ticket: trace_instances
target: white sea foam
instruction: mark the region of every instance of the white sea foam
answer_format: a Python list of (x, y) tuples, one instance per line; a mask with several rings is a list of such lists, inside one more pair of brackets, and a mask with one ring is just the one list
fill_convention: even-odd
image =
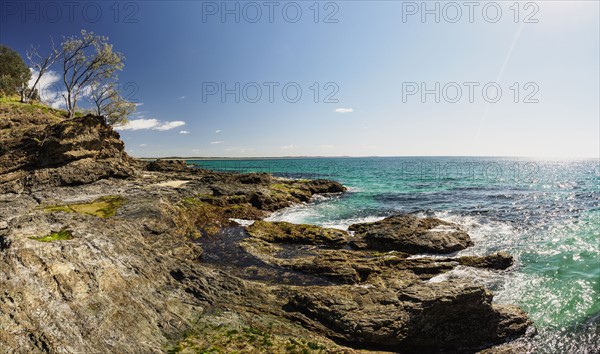
[(235, 222), (241, 226), (250, 226), (254, 224), (255, 220), (251, 220), (241, 219), (230, 218), (229, 220)]
[(458, 224), (469, 234), (475, 245), (459, 252), (459, 255), (483, 255), (502, 250), (509, 251), (518, 247), (523, 238), (522, 232), (510, 224), (505, 222), (490, 220), (483, 217), (458, 215), (446, 211), (442, 212), (435, 212), (434, 216), (442, 220)]
[(477, 284), (483, 285), (489, 288), (496, 289), (502, 285), (505, 281), (506, 275), (505, 273), (497, 272), (484, 269), (461, 266), (458, 266), (450, 271), (436, 276), (428, 280), (428, 282), (433, 283), (448, 281), (456, 279), (465, 280), (469, 280)]
[(263, 220), (268, 221), (281, 221), (299, 224), (304, 223), (305, 220), (311, 217), (316, 215), (314, 209), (304, 204), (299, 204), (274, 212), (268, 217)]
[(322, 227), (334, 228), (342, 230), (348, 230), (349, 226), (355, 224), (359, 223), (363, 223), (376, 222), (384, 219), (384, 217), (372, 216), (357, 218), (352, 218), (337, 220), (333, 220), (328, 222), (322, 223)]

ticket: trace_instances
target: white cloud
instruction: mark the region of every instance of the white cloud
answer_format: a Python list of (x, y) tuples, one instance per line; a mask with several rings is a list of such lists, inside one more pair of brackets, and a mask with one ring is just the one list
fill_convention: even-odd
[(142, 102), (140, 103), (135, 103), (135, 106), (138, 107), (144, 105), (144, 103)]
[(140, 119), (129, 120), (126, 124), (121, 125), (116, 125), (114, 129), (121, 130), (140, 130), (149, 129), (161, 131), (165, 131), (169, 130), (185, 125), (186, 123), (182, 121), (171, 121), (163, 122), (153, 118), (151, 119), (145, 119)]
[[(42, 101), (54, 108), (60, 108), (65, 106), (63, 95), (67, 93), (59, 82), (61, 78), (57, 72), (49, 69), (41, 78), (36, 87)], [(32, 74), (28, 84), (31, 89), (38, 74), (38, 71), (30, 68)]]
[(155, 127), (160, 124), (158, 120), (154, 119), (133, 119), (135, 120), (130, 120), (126, 123), (122, 125), (117, 125), (116, 124), (115, 129), (120, 130), (136, 130), (151, 129)]
[(49, 104), (52, 108), (57, 109), (66, 108), (66, 105), (64, 100), (61, 96), (60, 98), (56, 98), (55, 100), (45, 100), (45, 102)]
[(182, 100), (186, 98), (188, 96), (182, 96), (176, 99), (181, 100)]
[(353, 108), (338, 108), (334, 110), (334, 112), (339, 113), (351, 113), (353, 112)]
[(159, 125), (151, 129), (154, 129), (152, 130), (165, 131), (170, 130), (184, 125), (187, 124), (183, 121), (172, 121), (170, 122), (163, 122)]
[[(54, 84), (60, 81), (61, 79), (60, 75), (56, 71), (48, 70), (42, 77), (38, 83), (36, 87), (40, 92), (46, 90), (54, 90), (58, 89), (58, 85), (54, 86)], [(38, 75), (38, 71), (34, 69), (30, 68), (31, 74), (32, 72), (31, 78), (28, 83), (28, 85), (30, 88), (33, 86), (34, 82)]]
[(209, 143), (213, 145), (217, 144), (221, 144), (225, 142), (223, 141), (213, 141)]
[(190, 131), (182, 130), (178, 133), (181, 134), (185, 134), (183, 135), (190, 134)]
[(148, 145), (146, 144), (141, 144), (138, 146), (142, 147), (146, 147)]
[(222, 130), (216, 130), (215, 133), (218, 134), (222, 132)]
[(284, 145), (286, 146), (282, 146), (281, 149), (287, 150), (288, 149), (292, 149), (296, 146), (292, 145)]

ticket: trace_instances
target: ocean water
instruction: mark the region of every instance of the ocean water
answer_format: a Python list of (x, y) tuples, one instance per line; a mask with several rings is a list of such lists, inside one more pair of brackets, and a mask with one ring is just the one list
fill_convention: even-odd
[(460, 268), (431, 280), (440, 281), (452, 277), (472, 278), (494, 290), (496, 303), (513, 303), (522, 306), (530, 315), (538, 332), (534, 337), (525, 339), (536, 353), (600, 353), (600, 165), (598, 160), (546, 160), (503, 158), (403, 157), (399, 158), (324, 158), (217, 161), (187, 161), (200, 167), (218, 170), (242, 172), (269, 172), (287, 178), (322, 178), (338, 180), (350, 189), (342, 196), (316, 198), (311, 204), (297, 206), (275, 213), (269, 220), (314, 224), (344, 229), (353, 223), (379, 220), (395, 213), (413, 213), (433, 216), (461, 224), (469, 233), (476, 245), (458, 254), (484, 254), (504, 250), (515, 256), (516, 266), (506, 273)]

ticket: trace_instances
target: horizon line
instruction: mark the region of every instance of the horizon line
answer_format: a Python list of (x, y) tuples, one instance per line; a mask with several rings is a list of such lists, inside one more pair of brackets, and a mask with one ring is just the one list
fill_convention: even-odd
[(334, 156), (318, 155), (297, 155), (295, 156), (247, 156), (243, 157), (237, 156), (217, 156), (213, 157), (205, 156), (178, 156), (156, 157), (133, 157), (135, 158), (145, 160), (157, 160), (161, 159), (166, 160), (247, 160), (274, 159), (302, 159), (313, 158), (317, 159), (336, 158), (407, 158), (411, 157), (416, 158), (450, 158), (454, 157), (475, 158), (507, 158), (530, 159), (569, 160), (574, 160), (583, 159), (587, 160), (596, 159), (600, 161), (600, 156), (577, 156), (573, 157), (557, 156), (528, 156), (494, 155), (353, 155), (338, 155)]

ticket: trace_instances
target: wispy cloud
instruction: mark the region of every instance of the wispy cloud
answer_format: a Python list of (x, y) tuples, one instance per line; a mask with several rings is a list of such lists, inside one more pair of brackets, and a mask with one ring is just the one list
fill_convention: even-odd
[(339, 113), (351, 113), (353, 112), (353, 108), (338, 108), (334, 110), (334, 112)]
[(188, 98), (187, 97), (187, 96), (181, 96), (176, 99), (181, 100)]
[(138, 107), (144, 105), (144, 103), (142, 102), (138, 103), (135, 103), (135, 106)]
[(231, 151), (237, 151), (241, 153), (251, 152), (256, 150), (254, 148), (240, 147), (239, 146), (237, 147), (227, 148), (223, 150), (228, 152)]
[(222, 144), (225, 142), (223, 141), (213, 141), (209, 143), (213, 145), (218, 144)]
[(186, 124), (184, 121), (173, 121), (169, 122), (163, 122), (157, 126), (151, 129), (161, 131), (166, 131), (182, 126)]
[(218, 134), (222, 132), (222, 130), (216, 130), (215, 133)]
[(142, 119), (146, 118), (146, 113), (148, 113), (148, 111), (137, 111), (130, 115), (130, 119)]
[(185, 135), (190, 134), (190, 131), (182, 130), (178, 133), (180, 134), (184, 134)]
[(167, 131), (187, 124), (183, 121), (160, 121), (156, 119), (152, 118), (153, 119), (138, 119), (130, 120), (126, 123), (122, 125), (116, 125), (114, 128), (117, 130), (141, 130), (148, 129), (160, 131)]
[(146, 144), (140, 144), (139, 147), (145, 147), (148, 145)]

